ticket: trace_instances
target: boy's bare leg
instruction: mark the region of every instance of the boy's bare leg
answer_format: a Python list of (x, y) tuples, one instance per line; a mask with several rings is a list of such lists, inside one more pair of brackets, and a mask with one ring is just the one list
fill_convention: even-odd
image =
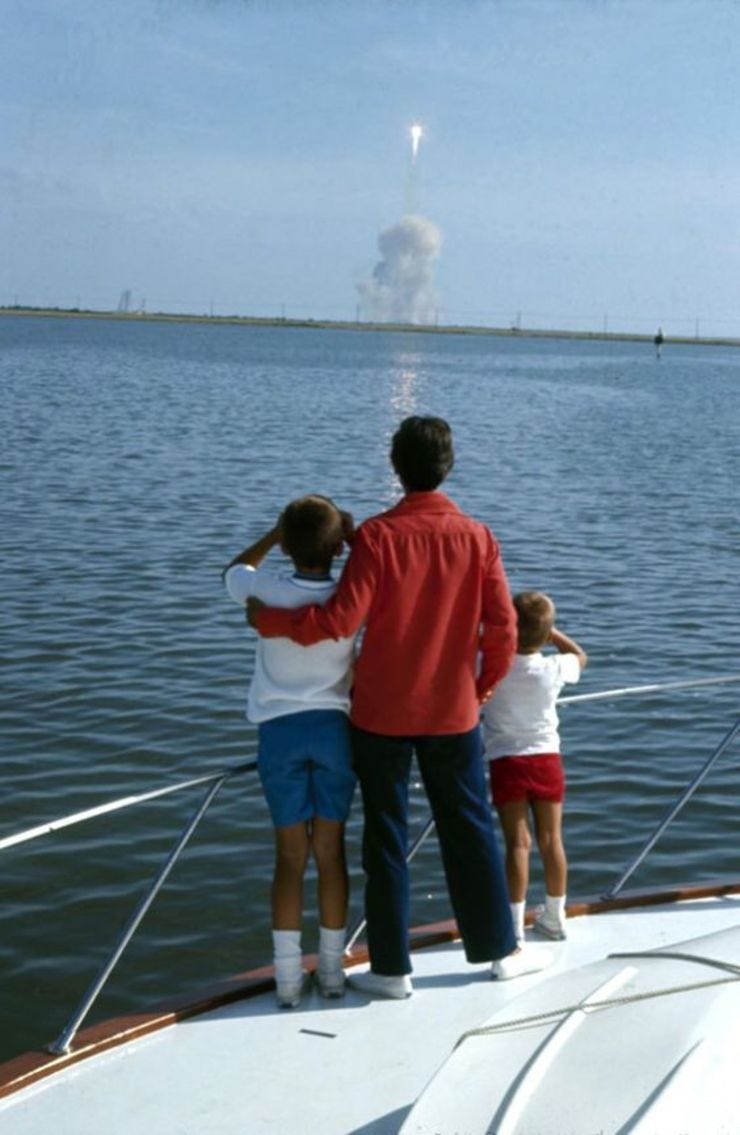
[(319, 937), (319, 956), (316, 977), (319, 989), (324, 997), (341, 997), (345, 988), (345, 976), (342, 964), (346, 933), (346, 923), (348, 900), (348, 877), (345, 854), (343, 823), (314, 817), (312, 824), (312, 845), (318, 871), (318, 891), (320, 920)]
[(534, 801), (532, 805), (535, 822), (536, 837), (542, 861), (547, 894), (551, 896), (562, 896), (566, 894), (567, 876), (567, 860), (562, 839), (562, 822), (563, 804), (547, 801)]
[(501, 823), (506, 849), (506, 873), (511, 903), (521, 903), (525, 901), (529, 878), (529, 861), (532, 840), (529, 827), (528, 806), (527, 801), (513, 801), (497, 807)]
[(318, 893), (320, 924), (327, 929), (340, 930), (346, 926), (349, 888), (344, 839), (344, 824), (314, 816), (312, 823), (311, 841), (318, 872)]
[(272, 924), (274, 930), (300, 930), (302, 917), (303, 895), (303, 879), (310, 849), (310, 840), (308, 826), (304, 821), (297, 824), (275, 828), (275, 863), (272, 887)]

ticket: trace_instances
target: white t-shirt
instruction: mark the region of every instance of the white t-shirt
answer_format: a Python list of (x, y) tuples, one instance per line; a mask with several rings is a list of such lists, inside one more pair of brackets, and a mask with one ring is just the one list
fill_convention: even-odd
[(483, 729), (486, 755), (489, 759), (543, 753), (560, 753), (560, 743), (556, 700), (564, 684), (578, 682), (581, 670), (577, 654), (565, 653), (545, 656), (540, 652), (524, 655), (518, 654), (508, 674), (496, 688), (493, 696), (485, 705), (483, 711)]
[[(285, 638), (259, 638), (257, 646), (254, 672), (249, 692), (246, 715), (251, 722), (257, 723), (288, 714), (315, 709), (338, 709), (348, 712), (354, 653), (354, 638), (322, 641), (306, 648)], [(292, 609), (313, 603), (324, 604), (336, 590), (334, 579), (310, 579), (294, 575), (282, 577), (237, 563), (226, 572), (225, 583), (229, 595), (242, 606), (251, 595), (272, 606)]]

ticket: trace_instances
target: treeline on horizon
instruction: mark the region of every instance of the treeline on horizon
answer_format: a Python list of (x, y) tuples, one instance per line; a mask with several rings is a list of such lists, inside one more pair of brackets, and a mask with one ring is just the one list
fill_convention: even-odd
[[(279, 326), (300, 328), (450, 334), (485, 335), (524, 338), (553, 338), (583, 340), (631, 341), (653, 343), (655, 335), (638, 332), (597, 331), (545, 328), (529, 328), (516, 326), (500, 327), (481, 325), (448, 324), (385, 323), (372, 320), (341, 320), (278, 316), (220, 315), (137, 310), (133, 311), (105, 310), (74, 307), (44, 306), (13, 304), (0, 306), (0, 314), (109, 319), (124, 321), (150, 321), (185, 322), (261, 326)], [(679, 344), (740, 346), (740, 339), (728, 337), (694, 337), (675, 335), (664, 335), (662, 344)]]

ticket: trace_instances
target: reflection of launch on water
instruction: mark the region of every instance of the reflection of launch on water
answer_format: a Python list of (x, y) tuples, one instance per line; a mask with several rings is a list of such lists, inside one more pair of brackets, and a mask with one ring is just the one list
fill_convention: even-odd
[(417, 353), (403, 352), (394, 356), (392, 370), (391, 403), (395, 416), (400, 420), (418, 411), (418, 369), (422, 357)]
[[(399, 422), (410, 415), (420, 412), (420, 392), (423, 387), (422, 355), (418, 352), (402, 349), (394, 351), (391, 361), (389, 401), (391, 417), (386, 439), (386, 447), (390, 449), (392, 436)], [(390, 508), (403, 492), (400, 483), (389, 463), (382, 500)]]

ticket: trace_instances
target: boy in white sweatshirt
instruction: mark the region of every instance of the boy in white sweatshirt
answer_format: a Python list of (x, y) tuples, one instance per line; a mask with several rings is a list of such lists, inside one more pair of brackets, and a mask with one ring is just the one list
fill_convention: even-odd
[[(306, 648), (283, 638), (259, 639), (246, 716), (258, 726), (258, 770), (275, 829), (276, 854), (272, 888), (272, 918), (275, 978), (279, 1005), (289, 1008), (298, 1005), (305, 985), (302, 964), (301, 931), (304, 874), (311, 854), (317, 863), (320, 925), (319, 958), (316, 976), (321, 994), (334, 998), (344, 992), (343, 956), (348, 902), (348, 882), (343, 833), (356, 783), (351, 761), (348, 718), (354, 639), (328, 640)], [(224, 568), (223, 577), (229, 595), (243, 607), (251, 595), (270, 605), (293, 608), (312, 603), (324, 604), (337, 587), (330, 573), (333, 559), (353, 536), (352, 518), (322, 496), (306, 496), (285, 507), (276, 526), (238, 555)], [(293, 571), (282, 575), (260, 569), (262, 561), (276, 544), (293, 560)]]

